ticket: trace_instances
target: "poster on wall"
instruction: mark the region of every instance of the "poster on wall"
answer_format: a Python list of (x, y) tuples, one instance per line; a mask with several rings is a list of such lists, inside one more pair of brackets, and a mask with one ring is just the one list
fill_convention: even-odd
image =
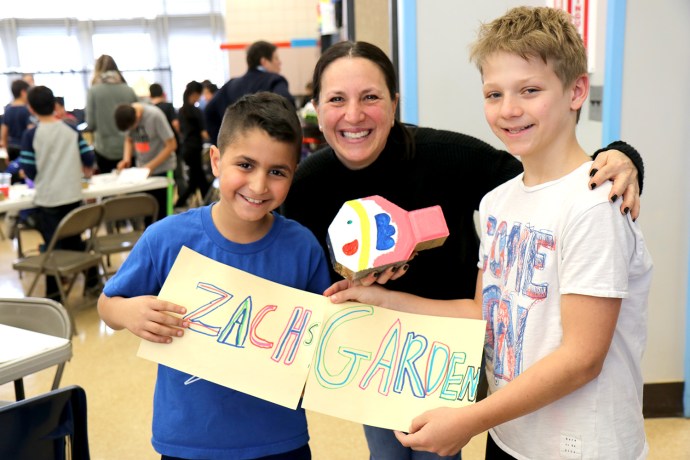
[(588, 70), (590, 73), (594, 72), (595, 57), (596, 13), (596, 0), (546, 0), (546, 6), (563, 10), (567, 12), (571, 15), (573, 22), (582, 38), (587, 51), (588, 61)]
[(322, 35), (332, 35), (338, 33), (338, 28), (336, 20), (336, 5), (330, 0), (321, 0), (318, 5), (318, 14), (320, 33)]

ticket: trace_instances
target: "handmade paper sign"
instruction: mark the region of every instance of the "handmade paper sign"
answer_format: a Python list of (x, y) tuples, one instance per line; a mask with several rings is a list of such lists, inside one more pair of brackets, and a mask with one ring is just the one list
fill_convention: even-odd
[(440, 205), (408, 212), (380, 196), (370, 197), (347, 201), (341, 208), (328, 229), (328, 245), (334, 270), (347, 279), (354, 280), (364, 277), (370, 273), (401, 265), (411, 258), (414, 252), (437, 247), (443, 244), (449, 233)]
[(370, 425), (392, 429), (407, 430), (412, 419), (423, 412), (441, 406), (456, 407), (472, 403), (476, 398), (485, 328), (484, 321), (416, 315), (355, 303), (334, 305), (325, 297), (280, 285), (214, 261), (183, 246), (158, 297), (185, 306), (188, 312), (185, 316), (191, 323), (182, 338), (176, 338), (169, 344), (157, 344), (142, 339), (138, 355), (181, 371), (289, 408), (296, 408), (304, 389), (304, 408)]
[(159, 344), (142, 340), (138, 353), (140, 357), (154, 361), (204, 379), (292, 409), (298, 406), (319, 334), (319, 326), (322, 321), (324, 304), (328, 302), (324, 297), (277, 284), (215, 261), (183, 246), (158, 297), (185, 307), (188, 313), (184, 316), (192, 323), (181, 339), (173, 339), (171, 344)]
[(307, 409), (365, 424), (404, 431), (408, 431), (413, 418), (428, 410), (439, 407), (460, 407), (476, 401), (486, 321), (436, 317), (403, 313), (372, 306), (350, 303), (338, 305), (328, 305), (325, 320), (309, 377), (302, 406)]

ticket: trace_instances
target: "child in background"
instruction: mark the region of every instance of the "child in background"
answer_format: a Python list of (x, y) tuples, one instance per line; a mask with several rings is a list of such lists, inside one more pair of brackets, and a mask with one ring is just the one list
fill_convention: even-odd
[(178, 195), (178, 199), (175, 207), (186, 207), (188, 199), (195, 194), (198, 189), (201, 194), (201, 198), (205, 197), (211, 185), (207, 179), (203, 166), (202, 154), (204, 150), (204, 143), (209, 141), (209, 135), (205, 128), (204, 116), (202, 111), (196, 105), (200, 99), (203, 87), (201, 83), (192, 80), (186, 86), (183, 96), (183, 104), (179, 111), (179, 120), (181, 135), (180, 156), (188, 166), (189, 179), (187, 189)]
[[(149, 227), (114, 277), (109, 280), (98, 304), (99, 313), (105, 322), (114, 329), (127, 329), (141, 338), (155, 342), (168, 343), (184, 334), (187, 322), (168, 313), (186, 314), (185, 308), (156, 299), (182, 245), (186, 246), (210, 258), (281, 284), (316, 293), (322, 292), (329, 285), (329, 274), (324, 254), (315, 237), (303, 226), (274, 212), (286, 197), (296, 168), (301, 146), (301, 129), (294, 109), (280, 96), (268, 93), (257, 93), (243, 98), (226, 111), (221, 127), (218, 146), (212, 146), (210, 154), (213, 173), (219, 179), (220, 198), (218, 202), (169, 217)], [(291, 410), (203, 380), (193, 380), (191, 375), (160, 365), (154, 394), (153, 446), (164, 458), (213, 459), (241, 458), (246, 459), (306, 460), (311, 458), (304, 409)]]
[[(163, 111), (152, 105), (136, 102), (129, 104), (121, 104), (116, 107), (114, 115), (116, 125), (119, 130), (126, 131), (124, 145), (123, 158), (117, 165), (118, 170), (133, 166), (149, 168), (149, 176), (167, 176), (168, 171), (174, 171), (176, 167), (176, 156), (177, 142), (175, 134)], [(146, 191), (156, 198), (159, 207), (157, 220), (163, 219), (167, 214), (168, 188), (163, 188)]]
[[(35, 86), (28, 91), (28, 104), (38, 120), (37, 126), (31, 128), (23, 135), (19, 160), (20, 166), (27, 178), (34, 181), (36, 211), (35, 215), (38, 228), (46, 244), (50, 242), (60, 221), (71, 211), (81, 205), (82, 197), (82, 177), (92, 175), (95, 156), (92, 148), (75, 128), (54, 117), (55, 98), (51, 89), (44, 86)], [(94, 268), (87, 272), (86, 286), (85, 291), (87, 295), (99, 295), (101, 286), (98, 271)], [(79, 235), (59, 241), (57, 248), (79, 250), (84, 250), (85, 246)], [(60, 300), (56, 277), (47, 276), (46, 285), (46, 297)]]
[(76, 127), (78, 124), (77, 118), (70, 112), (66, 111), (65, 106), (64, 97), (56, 96), (55, 99), (56, 102), (54, 116), (59, 120), (61, 120), (70, 125)]
[(652, 266), (641, 231), (626, 212), (622, 219), (616, 203), (609, 202), (610, 182), (589, 191), (580, 189), (586, 179), (592, 162), (576, 139), (576, 124), (589, 90), (585, 48), (567, 13), (557, 9), (518, 7), (482, 28), (470, 54), (482, 74), (486, 120), (510, 152), (521, 157), (525, 172), (485, 195), (480, 206), (481, 248), (475, 300), (432, 301), (397, 292), (359, 287), (335, 293), (349, 284), (341, 281), (327, 291), (335, 302), (351, 299), (413, 312), (487, 319), (485, 366), (490, 396), (473, 405), (457, 409), (437, 408), (414, 418), (409, 434), (395, 433), (402, 445), (445, 455), (459, 451), (472, 437), (489, 429), (486, 459), (550, 459), (561, 458), (606, 459), (641, 459), (648, 454), (642, 411), (642, 378), (640, 364), (646, 340), (646, 313)]
[(30, 84), (20, 78), (12, 82), (11, 87), (13, 98), (12, 102), (5, 107), (5, 111), (2, 120), (2, 125), (0, 128), (0, 145), (6, 148), (10, 162), (15, 160), (19, 157), (22, 134), (33, 125), (27, 102), (28, 92)]
[(202, 94), (200, 99), (198, 103), (199, 105), (198, 107), (203, 111), (208, 103), (213, 97), (218, 90), (218, 86), (207, 79), (201, 82), (202, 86)]
[(174, 175), (175, 184), (177, 188), (178, 194), (183, 193), (187, 188), (187, 182), (185, 176), (183, 165), (184, 164), (179, 147), (180, 147), (180, 122), (178, 118), (178, 112), (172, 103), (167, 100), (167, 95), (160, 83), (154, 83), (149, 86), (149, 91), (150, 97), (149, 102), (160, 109), (165, 115), (173, 131), (177, 143), (177, 147), (175, 152), (176, 164)]

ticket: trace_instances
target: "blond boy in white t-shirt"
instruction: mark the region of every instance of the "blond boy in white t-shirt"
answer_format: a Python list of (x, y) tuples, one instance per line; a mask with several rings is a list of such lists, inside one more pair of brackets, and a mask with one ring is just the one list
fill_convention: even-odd
[(647, 299), (653, 266), (640, 230), (628, 214), (621, 217), (616, 204), (609, 201), (610, 183), (589, 192), (579, 185), (588, 178), (591, 161), (576, 139), (576, 124), (589, 90), (585, 48), (568, 15), (557, 9), (517, 7), (482, 28), (470, 54), (482, 74), (486, 118), (491, 128), (512, 154), (520, 156), (525, 173), (487, 193), (480, 206), (481, 248), (475, 300), (434, 301), (378, 288), (349, 287), (346, 282), (337, 283), (326, 292), (335, 303), (349, 299), (417, 313), (486, 319), (485, 368), (490, 396), (473, 405), (457, 409), (441, 408), (423, 413), (413, 421), (409, 434), (395, 433), (402, 445), (446, 455), (459, 451), (472, 437), (489, 429), (486, 458), (553, 459), (639, 459), (648, 456), (642, 413), (642, 380), (640, 363), (646, 340)]

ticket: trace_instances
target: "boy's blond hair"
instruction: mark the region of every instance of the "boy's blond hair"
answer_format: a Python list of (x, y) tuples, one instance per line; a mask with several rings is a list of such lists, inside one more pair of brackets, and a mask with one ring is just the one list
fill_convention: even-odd
[(489, 23), (482, 24), (478, 34), (478, 38), (470, 48), (470, 61), (476, 64), (480, 72), (487, 58), (495, 52), (505, 52), (518, 55), (525, 59), (532, 57), (542, 59), (544, 63), (550, 63), (554, 71), (565, 87), (587, 72), (587, 57), (583, 42), (567, 13), (561, 10), (547, 7), (517, 7), (510, 10), (504, 15)]

